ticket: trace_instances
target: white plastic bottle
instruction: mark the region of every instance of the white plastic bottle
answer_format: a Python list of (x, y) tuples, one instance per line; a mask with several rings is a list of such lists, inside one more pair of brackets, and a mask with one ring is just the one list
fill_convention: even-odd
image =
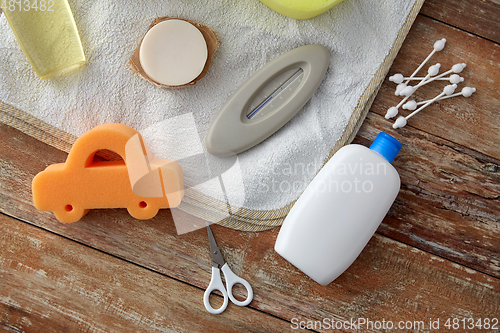
[(394, 201), (400, 189), (400, 179), (398, 173), (391, 163), (402, 146), (394, 137), (382, 132), (376, 138), (370, 147), (354, 144), (348, 145), (340, 149), (320, 171), (297, 201), (286, 218), (280, 231), (274, 248), (279, 254), (314, 280), (323, 285), (327, 285), (343, 273), (356, 259), (375, 232)]

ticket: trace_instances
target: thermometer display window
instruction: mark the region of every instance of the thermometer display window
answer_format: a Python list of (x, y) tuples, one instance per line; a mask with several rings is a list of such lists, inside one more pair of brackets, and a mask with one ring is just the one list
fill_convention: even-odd
[[(250, 112), (246, 116), (248, 120), (258, 117), (264, 116), (275, 110), (290, 98), (295, 90), (299, 87), (303, 77), (304, 70), (301, 68), (288, 71), (277, 77), (278, 82), (274, 80), (263, 89), (265, 95), (265, 91), (272, 91), (269, 95), (257, 96), (254, 100), (250, 108)], [(278, 83), (279, 87), (275, 88)], [(290, 76), (290, 71), (293, 74)]]

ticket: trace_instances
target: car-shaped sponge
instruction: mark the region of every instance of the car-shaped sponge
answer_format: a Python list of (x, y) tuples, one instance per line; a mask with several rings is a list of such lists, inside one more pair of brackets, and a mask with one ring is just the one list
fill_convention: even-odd
[[(126, 208), (131, 215), (138, 219), (148, 219), (154, 217), (159, 209), (177, 207), (183, 198), (184, 189), (181, 165), (174, 161), (153, 158), (139, 133), (131, 127), (121, 124), (103, 124), (87, 132), (76, 140), (65, 163), (51, 165), (34, 177), (32, 184), (33, 199), (36, 209), (44, 211), (52, 211), (58, 220), (65, 223), (77, 222), (91, 209), (104, 208)], [(95, 154), (102, 150), (111, 150), (123, 159), (119, 161), (94, 161)]]

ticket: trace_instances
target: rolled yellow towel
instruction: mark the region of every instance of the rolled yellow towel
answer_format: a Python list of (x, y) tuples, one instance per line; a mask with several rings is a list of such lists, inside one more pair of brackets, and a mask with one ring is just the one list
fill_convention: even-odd
[(303, 20), (312, 18), (328, 10), (343, 0), (259, 0), (263, 3), (272, 9), (281, 14), (287, 16), (291, 18)]

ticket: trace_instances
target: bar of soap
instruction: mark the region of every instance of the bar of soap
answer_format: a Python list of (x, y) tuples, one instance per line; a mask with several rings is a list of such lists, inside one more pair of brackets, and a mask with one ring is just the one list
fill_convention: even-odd
[(296, 19), (303, 20), (312, 18), (318, 15), (323, 13), (342, 1), (343, 0), (259, 0), (263, 3), (275, 11), (285, 16)]
[[(131, 215), (138, 219), (148, 219), (154, 217), (160, 208), (171, 208), (179, 205), (184, 195), (183, 179), (181, 166), (175, 161), (153, 158), (139, 133), (131, 127), (121, 124), (102, 124), (85, 133), (75, 141), (65, 163), (49, 165), (46, 169), (35, 176), (32, 183), (33, 202), (36, 208), (42, 211), (52, 211), (58, 220), (65, 223), (75, 222), (82, 218), (91, 208), (126, 208)], [(101, 150), (110, 150), (119, 155), (123, 160), (94, 162), (94, 155)]]
[(182, 85), (171, 85), (163, 84), (151, 78), (145, 71), (140, 62), (140, 50), (144, 37), (135, 50), (130, 60), (127, 65), (127, 68), (132, 72), (149, 82), (163, 88), (176, 89), (194, 85), (205, 76), (208, 72), (216, 51), (221, 43), (215, 31), (208, 26), (198, 22), (189, 19), (176, 17), (157, 17), (151, 23), (145, 35), (155, 26), (162, 22), (170, 20), (180, 20), (185, 21), (193, 25), (200, 31), (204, 38), (208, 49), (208, 56), (204, 67), (202, 71), (194, 80)]
[(206, 42), (200, 30), (190, 23), (186, 21), (177, 19), (170, 19), (157, 24), (148, 31), (141, 44), (139, 56), (141, 65), (148, 76), (159, 83), (168, 86), (180, 86), (190, 82), (200, 75), (204, 68), (208, 57), (208, 51)]

